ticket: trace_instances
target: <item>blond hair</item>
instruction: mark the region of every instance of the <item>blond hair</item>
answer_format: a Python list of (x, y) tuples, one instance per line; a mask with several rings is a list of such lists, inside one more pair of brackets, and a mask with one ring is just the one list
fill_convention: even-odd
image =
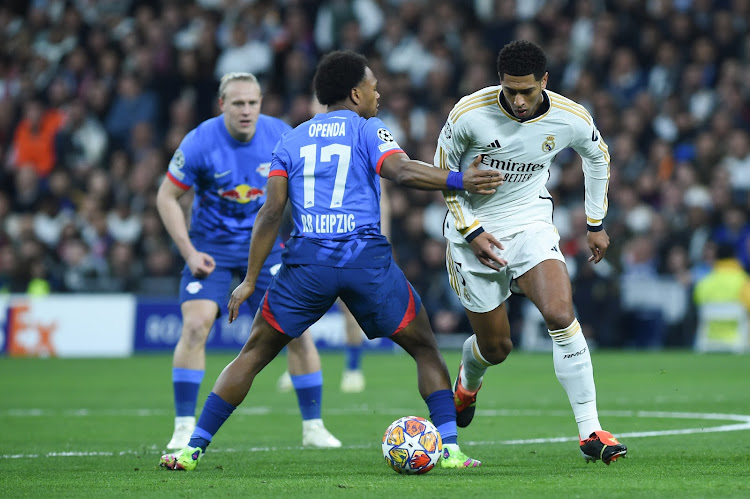
[(234, 81), (243, 81), (250, 82), (256, 84), (260, 89), (260, 85), (254, 74), (247, 72), (232, 72), (223, 75), (220, 80), (219, 91), (219, 97), (224, 100), (226, 88), (228, 84)]

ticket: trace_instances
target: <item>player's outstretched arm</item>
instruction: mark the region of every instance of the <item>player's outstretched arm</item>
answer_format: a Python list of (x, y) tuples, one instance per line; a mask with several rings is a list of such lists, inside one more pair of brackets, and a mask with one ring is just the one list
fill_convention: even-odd
[(247, 272), (245, 278), (233, 291), (228, 306), (230, 324), (237, 316), (240, 305), (252, 294), (255, 289), (256, 282), (261, 270), (277, 239), (287, 201), (287, 177), (273, 176), (268, 179), (266, 191), (266, 201), (258, 212), (253, 228), (249, 252)]
[(498, 171), (480, 170), (477, 167), (481, 160), (481, 156), (476, 157), (459, 179), (461, 186), (457, 188), (453, 178), (449, 179), (450, 173), (457, 174), (448, 170), (436, 168), (424, 162), (410, 159), (405, 153), (395, 153), (385, 158), (381, 166), (380, 175), (401, 185), (423, 190), (465, 190), (471, 193), (486, 194), (493, 194), (498, 186), (502, 185), (502, 177)]
[(209, 254), (198, 251), (190, 241), (184, 212), (179, 203), (180, 198), (184, 195), (186, 191), (177, 186), (166, 177), (158, 190), (156, 201), (158, 212), (167, 231), (172, 238), (193, 275), (197, 278), (206, 278), (215, 268), (215, 261)]

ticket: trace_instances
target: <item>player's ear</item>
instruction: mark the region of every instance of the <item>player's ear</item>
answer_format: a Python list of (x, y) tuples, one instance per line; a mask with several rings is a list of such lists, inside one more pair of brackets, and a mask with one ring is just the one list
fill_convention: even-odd
[(541, 87), (543, 90), (546, 89), (546, 85), (548, 80), (549, 73), (547, 72), (546, 71), (544, 75), (542, 78), (541, 83)]
[(361, 96), (359, 87), (357, 86), (358, 87), (354, 87), (350, 90), (350, 94), (349, 97), (355, 105), (358, 105), (361, 99)]

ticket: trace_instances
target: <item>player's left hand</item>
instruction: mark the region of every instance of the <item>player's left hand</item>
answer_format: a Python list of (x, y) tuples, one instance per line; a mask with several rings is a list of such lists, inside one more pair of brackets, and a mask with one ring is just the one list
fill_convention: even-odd
[(495, 270), (500, 270), (501, 267), (507, 266), (507, 260), (501, 258), (495, 253), (494, 248), (500, 249), (504, 249), (503, 245), (489, 232), (482, 232), (470, 242), (470, 246), (481, 263), (486, 266)]
[(592, 254), (588, 259), (589, 262), (593, 262), (595, 264), (601, 261), (604, 257), (610, 242), (609, 237), (605, 230), (603, 230), (596, 232), (587, 232), (587, 242)]
[(255, 284), (247, 281), (243, 280), (235, 289), (232, 293), (228, 304), (229, 318), (229, 323), (231, 323), (237, 318), (240, 305), (247, 300), (250, 295), (254, 292)]

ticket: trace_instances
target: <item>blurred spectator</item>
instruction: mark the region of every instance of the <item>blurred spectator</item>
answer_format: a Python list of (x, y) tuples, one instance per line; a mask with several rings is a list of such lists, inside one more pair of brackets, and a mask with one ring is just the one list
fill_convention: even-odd
[[(711, 305), (726, 304), (740, 305), (744, 310), (744, 319), (745, 329), (747, 325), (747, 315), (750, 311), (750, 277), (745, 271), (736, 257), (735, 247), (731, 244), (723, 243), (718, 245), (716, 253), (716, 261), (710, 273), (703, 278), (696, 284), (694, 292), (694, 300), (699, 309), (699, 316), (701, 321), (709, 321), (703, 334), (708, 337), (700, 340), (709, 340), (731, 344), (737, 341), (738, 331), (737, 318), (732, 322), (729, 317), (719, 320), (708, 317), (709, 312), (707, 307)], [(747, 342), (747, 330), (744, 330), (744, 341)], [(747, 348), (748, 344), (742, 347)]]
[(179, 266), (174, 254), (170, 250), (166, 243), (162, 241), (158, 244), (154, 245), (146, 255), (145, 264), (144, 275), (140, 280), (139, 287), (136, 292), (145, 295), (158, 297), (169, 296), (174, 296), (175, 290), (179, 288), (180, 279)]
[(142, 225), (142, 221), (140, 216), (132, 211), (128, 199), (119, 199), (115, 204), (114, 208), (108, 213), (107, 220), (108, 231), (116, 242), (130, 244), (135, 244), (141, 236)]
[(10, 293), (13, 287), (13, 271), (17, 266), (15, 253), (12, 246), (9, 244), (2, 244), (0, 247), (0, 295), (6, 294)]
[(24, 166), (17, 170), (14, 177), (12, 211), (18, 213), (32, 213), (38, 208), (38, 204), (43, 194), (43, 190), (37, 170), (30, 166)]
[(382, 30), (384, 22), (384, 16), (381, 5), (375, 0), (328, 0), (321, 3), (315, 22), (314, 32), (315, 42), (319, 50), (325, 52), (338, 49), (347, 49), (361, 52), (365, 52), (364, 45), (368, 43)]
[[(4, 90), (7, 91), (7, 88), (3, 88), (8, 82), (2, 78), (3, 74), (3, 62), (0, 58), (0, 165), (4, 165), (6, 156), (11, 147), (13, 138), (16, 108), (14, 102), (10, 97), (4, 96)], [(5, 173), (0, 169), (0, 180)]]
[(728, 145), (728, 151), (720, 166), (728, 171), (730, 181), (734, 194), (740, 199), (750, 193), (750, 131), (743, 129), (731, 130)]
[(158, 98), (154, 92), (144, 89), (140, 80), (134, 73), (126, 73), (119, 77), (117, 88), (117, 94), (107, 115), (105, 126), (116, 146), (127, 146), (130, 142), (131, 132), (137, 123), (146, 122), (155, 124), (158, 116)]
[(725, 243), (731, 245), (734, 249), (737, 258), (746, 269), (750, 268), (750, 255), (748, 251), (750, 240), (750, 224), (747, 213), (742, 207), (735, 205), (730, 205), (723, 211), (721, 224), (716, 227), (712, 236), (713, 240), (720, 244)]
[(137, 260), (134, 246), (126, 242), (115, 241), (110, 247), (108, 257), (109, 274), (107, 280), (110, 286), (111, 291), (119, 292), (134, 293), (139, 291), (144, 274), (143, 265)]
[(108, 144), (107, 134), (102, 124), (89, 112), (85, 103), (82, 99), (74, 99), (67, 108), (67, 119), (65, 126), (61, 128), (57, 137), (57, 150), (61, 165), (67, 168), (88, 171), (92, 168), (101, 166)]
[(662, 346), (665, 338), (666, 328), (661, 296), (662, 288), (659, 284), (659, 279), (657, 271), (657, 258), (655, 245), (648, 237), (641, 235), (627, 241), (623, 254), (623, 273), (620, 279), (623, 313), (622, 321), (625, 334), (624, 346), (640, 348), (657, 348)]
[(50, 194), (46, 194), (39, 202), (38, 210), (34, 216), (34, 232), (37, 238), (49, 248), (53, 248), (57, 246), (63, 227), (73, 219), (73, 215), (72, 210), (64, 209), (59, 199)]
[(96, 292), (107, 286), (103, 281), (107, 278), (108, 272), (106, 261), (91, 254), (87, 245), (82, 239), (74, 237), (63, 242), (59, 250), (63, 267), (62, 278), (63, 290), (69, 292)]
[[(216, 84), (213, 79), (212, 75), (202, 69), (197, 50), (180, 50), (176, 56), (176, 66), (175, 71), (166, 74), (157, 81), (155, 86), (164, 110), (173, 114), (175, 103), (187, 104), (192, 112), (188, 123), (179, 123), (190, 130), (198, 123), (213, 116), (213, 105), (215, 100)], [(163, 122), (170, 122), (174, 125), (174, 117), (170, 117), (166, 113), (161, 116)]]
[(16, 169), (32, 168), (38, 177), (47, 177), (55, 165), (56, 160), (55, 147), (55, 138), (64, 121), (64, 114), (59, 109), (47, 109), (41, 99), (34, 97), (25, 103), (23, 110), (23, 117), (15, 130), (12, 144), (13, 150), (12, 164)]
[(213, 73), (217, 82), (223, 74), (234, 72), (250, 72), (261, 77), (268, 74), (272, 66), (273, 56), (271, 47), (262, 40), (249, 40), (243, 25), (237, 21), (229, 30), (230, 33), (227, 46), (222, 51), (217, 61)]

